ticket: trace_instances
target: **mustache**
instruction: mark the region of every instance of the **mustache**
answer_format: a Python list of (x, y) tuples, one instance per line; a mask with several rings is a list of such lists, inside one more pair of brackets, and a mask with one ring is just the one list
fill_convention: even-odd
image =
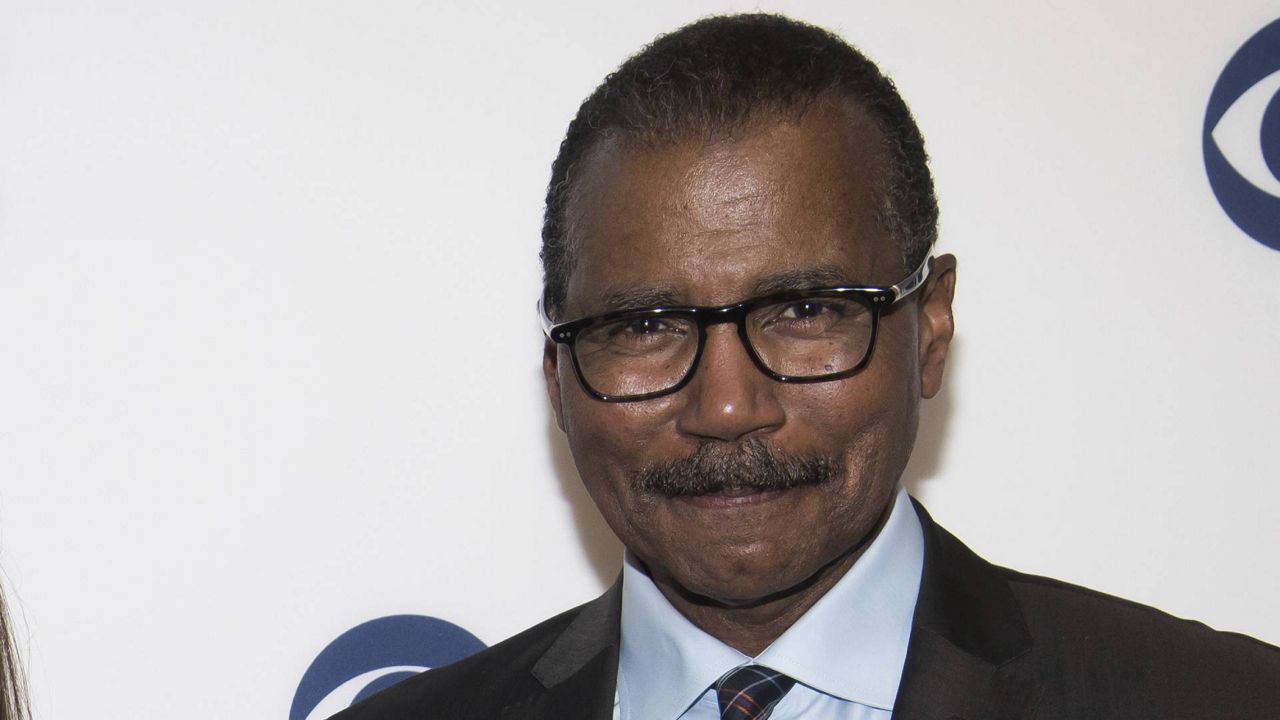
[(783, 490), (831, 483), (843, 474), (845, 464), (836, 458), (822, 455), (794, 455), (777, 452), (758, 439), (751, 439), (731, 446), (709, 443), (702, 444), (689, 456), (671, 461), (650, 464), (634, 472), (631, 479), (632, 489), (638, 493), (657, 494), (669, 497), (694, 496), (730, 492)]

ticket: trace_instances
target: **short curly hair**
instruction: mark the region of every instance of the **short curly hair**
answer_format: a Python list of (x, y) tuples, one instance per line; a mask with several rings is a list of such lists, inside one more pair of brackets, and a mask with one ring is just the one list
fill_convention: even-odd
[(551, 317), (558, 317), (575, 259), (566, 214), (574, 190), (575, 169), (598, 140), (620, 136), (652, 145), (696, 136), (715, 137), (768, 114), (802, 112), (817, 100), (832, 96), (851, 102), (870, 117), (881, 133), (887, 168), (881, 181), (879, 220), (898, 244), (906, 270), (920, 264), (937, 236), (938, 205), (921, 132), (893, 82), (869, 59), (832, 33), (773, 13), (711, 16), (659, 37), (608, 76), (581, 105), (560, 146), (548, 187), (542, 233), (543, 301)]

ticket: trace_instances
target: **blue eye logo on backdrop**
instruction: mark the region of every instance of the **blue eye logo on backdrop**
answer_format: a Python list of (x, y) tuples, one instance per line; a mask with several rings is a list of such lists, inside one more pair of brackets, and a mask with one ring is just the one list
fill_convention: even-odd
[(1268, 247), (1280, 250), (1280, 19), (1265, 27), (1246, 42), (1230, 60), (1222, 72), (1211, 94), (1206, 112), (1202, 141), (1207, 174), (1217, 199), (1230, 218), (1249, 235)]
[(394, 615), (380, 618), (363, 623), (345, 632), (327, 646), (311, 664), (300, 681), (289, 714), (289, 720), (322, 720), (396, 683), (424, 670), (449, 664), (485, 648), (484, 643), (462, 628), (437, 618), (413, 615)]

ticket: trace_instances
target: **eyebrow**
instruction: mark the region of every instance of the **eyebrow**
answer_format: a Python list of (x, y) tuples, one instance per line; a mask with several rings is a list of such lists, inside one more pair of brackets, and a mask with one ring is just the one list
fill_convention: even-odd
[(849, 285), (846, 272), (835, 266), (820, 266), (818, 267), (772, 274), (759, 280), (753, 285), (752, 297), (779, 293)]
[(640, 287), (625, 289), (610, 293), (604, 297), (601, 304), (602, 312), (611, 312), (620, 310), (641, 309), (655, 307), (685, 305), (673, 290), (655, 287)]
[[(835, 266), (817, 267), (771, 274), (754, 283), (749, 297), (848, 285), (846, 272)], [(685, 306), (690, 304), (681, 294), (669, 288), (655, 287), (638, 287), (619, 290), (606, 295), (601, 299), (599, 314), (624, 310)], [(750, 299), (745, 297), (739, 300)]]

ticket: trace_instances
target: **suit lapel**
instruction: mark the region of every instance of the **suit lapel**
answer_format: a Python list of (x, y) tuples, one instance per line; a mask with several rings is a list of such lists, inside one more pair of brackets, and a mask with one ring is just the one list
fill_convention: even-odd
[(619, 650), (621, 597), (621, 580), (602, 596), (585, 607), (533, 666), (531, 671), (542, 690), (503, 707), (502, 720), (533, 720), (543, 718), (561, 720), (612, 720)]
[(1021, 720), (1033, 717), (1040, 690), (1030, 663), (1031, 637), (1011, 589), (997, 571), (936, 524), (917, 503), (925, 538), (925, 563), (904, 672), (894, 712), (894, 720)]
[(1018, 720), (1032, 718), (1039, 693), (1037, 683), (1025, 673), (989, 663), (959, 648), (948, 639), (929, 629), (913, 630), (902, 684), (893, 714), (894, 720)]

